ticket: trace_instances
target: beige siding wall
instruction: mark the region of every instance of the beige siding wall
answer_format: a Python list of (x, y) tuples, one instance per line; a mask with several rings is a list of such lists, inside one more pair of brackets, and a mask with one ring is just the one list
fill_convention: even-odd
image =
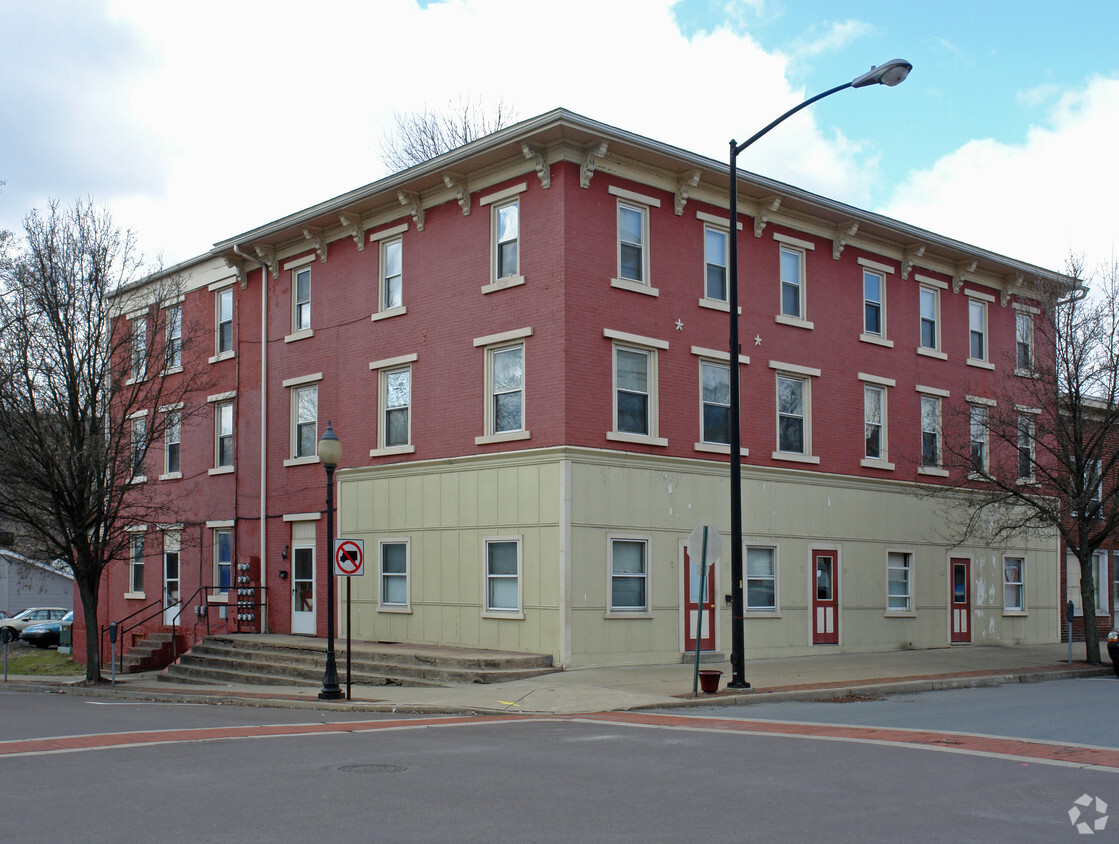
[[(731, 640), (731, 614), (722, 597), (730, 592), (726, 464), (577, 449), (554, 449), (426, 464), (405, 464), (340, 472), (341, 535), (366, 539), (367, 575), (354, 581), (354, 635), (359, 638), (439, 643), (547, 653), (569, 667), (680, 660), (683, 642), (681, 544), (697, 525), (711, 524), (723, 535), (724, 553), (717, 572), (718, 646), (725, 653)], [(1037, 537), (1004, 547), (947, 547), (943, 508), (908, 484), (860, 481), (797, 471), (747, 470), (744, 481), (744, 541), (778, 549), (778, 612), (749, 614), (746, 623), (746, 658), (812, 653), (813, 549), (838, 551), (840, 650), (879, 650), (902, 647), (940, 647), (949, 644), (949, 556), (971, 559), (973, 641), (977, 644), (1057, 641), (1058, 624), (1057, 537)], [(494, 536), (521, 538), (523, 618), (488, 618), (484, 612), (484, 542)], [(608, 613), (610, 537), (648, 540), (648, 612), (630, 615)], [(377, 541), (387, 537), (408, 537), (411, 554), (411, 609), (405, 613), (378, 610)], [(911, 612), (901, 617), (887, 612), (887, 552), (911, 554)], [(1026, 614), (1003, 615), (1002, 560), (1007, 554), (1026, 558)]]

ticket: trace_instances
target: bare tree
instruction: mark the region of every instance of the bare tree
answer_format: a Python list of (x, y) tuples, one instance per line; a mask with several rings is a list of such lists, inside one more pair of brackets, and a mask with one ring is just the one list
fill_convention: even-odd
[(1073, 255), (1067, 262), (1067, 281), (1042, 286), (1042, 314), (1020, 314), (1016, 347), (1003, 369), (1024, 377), (1002, 379), (1001, 395), (988, 396), (988, 403), (974, 403), (944, 422), (954, 429), (944, 440), (945, 461), (956, 481), (951, 497), (961, 539), (983, 535), (997, 540), (1033, 530), (1056, 531), (1079, 564), (1086, 657), (1091, 664), (1100, 662), (1093, 556), (1119, 529), (1119, 266), (1114, 263), (1086, 277), (1083, 259)]
[(439, 110), (429, 110), (427, 105), (420, 111), (401, 114), (394, 112), (395, 127), (384, 132), (380, 146), (382, 163), (393, 173), (421, 163), (507, 126), (516, 120), (516, 112), (499, 99), (493, 107), (486, 107), (480, 98), (476, 100), (460, 97)]
[(149, 489), (139, 495), (147, 450), (163, 436), (168, 425), (182, 424), (179, 412), (168, 413), (189, 389), (185, 374), (193, 369), (182, 357), (190, 353), (189, 328), (182, 323), (178, 280), (156, 276), (144, 281), (133, 235), (114, 226), (109, 211), (82, 200), (67, 208), (53, 201), (44, 215), (34, 210), (24, 219), (25, 238), (0, 253), (0, 516), (46, 559), (64, 561), (74, 574), (86, 626), (86, 681), (101, 680), (97, 612), (101, 574), (112, 559), (127, 559), (130, 536), (125, 527), (152, 517), (167, 504)]

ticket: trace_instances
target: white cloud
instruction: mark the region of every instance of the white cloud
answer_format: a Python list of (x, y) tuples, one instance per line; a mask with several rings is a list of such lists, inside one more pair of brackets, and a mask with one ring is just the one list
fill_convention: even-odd
[(807, 58), (841, 50), (860, 38), (873, 35), (876, 28), (872, 25), (861, 21), (850, 20), (831, 24), (821, 33), (814, 27), (803, 37), (794, 42), (793, 51), (798, 57)]
[(1077, 90), (1066, 92), (1052, 109), (1046, 125), (1031, 127), (1022, 143), (1008, 144), (988, 139), (971, 141), (925, 170), (912, 172), (895, 192), (884, 213), (922, 227), (1050, 269), (1060, 269), (1069, 250), (1086, 254), (1089, 264), (1110, 259), (1115, 251), (1119, 222), (1114, 199), (1119, 190), (1119, 169), (1114, 166), (1115, 149), (1119, 146), (1119, 78), (1093, 77)]

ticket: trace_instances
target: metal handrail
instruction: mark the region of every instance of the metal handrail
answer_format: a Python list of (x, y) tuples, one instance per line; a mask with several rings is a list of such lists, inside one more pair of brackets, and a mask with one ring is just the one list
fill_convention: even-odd
[[(156, 606), (162, 607), (162, 599), (157, 599), (143, 606), (137, 610), (115, 622), (100, 627), (100, 652), (102, 666), (104, 662), (103, 658), (105, 654), (105, 635), (113, 624), (117, 625), (118, 639), (122, 632), (120, 628), (120, 625), (137, 615), (147, 611)], [(136, 625), (128, 627), (129, 631)]]

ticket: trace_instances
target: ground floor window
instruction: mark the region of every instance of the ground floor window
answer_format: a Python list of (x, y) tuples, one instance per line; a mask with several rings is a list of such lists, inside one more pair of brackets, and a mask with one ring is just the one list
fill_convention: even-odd
[(888, 552), (888, 587), (887, 610), (891, 612), (908, 612), (912, 610), (911, 593), (911, 579), (912, 555), (907, 552)]
[(1024, 609), (1024, 557), (1006, 557), (1003, 564), (1004, 574), (1003, 578), (1004, 584), (1004, 611), (1014, 611), (1019, 612)]
[(228, 593), (231, 583), (232, 557), (232, 531), (227, 529), (214, 530), (214, 584), (218, 591), (224, 593)]
[(409, 586), (409, 545), (407, 540), (385, 540), (380, 543), (380, 602), (382, 608), (400, 609), (408, 607), (410, 603)]
[(648, 607), (647, 594), (647, 541), (642, 539), (610, 539), (610, 610), (616, 612), (646, 611)]
[(746, 550), (746, 610), (752, 612), (776, 611), (776, 549), (772, 547), (762, 547), (748, 546)]
[(521, 609), (520, 570), (520, 538), (495, 538), (485, 541), (486, 577), (486, 611), (494, 613), (519, 613)]

